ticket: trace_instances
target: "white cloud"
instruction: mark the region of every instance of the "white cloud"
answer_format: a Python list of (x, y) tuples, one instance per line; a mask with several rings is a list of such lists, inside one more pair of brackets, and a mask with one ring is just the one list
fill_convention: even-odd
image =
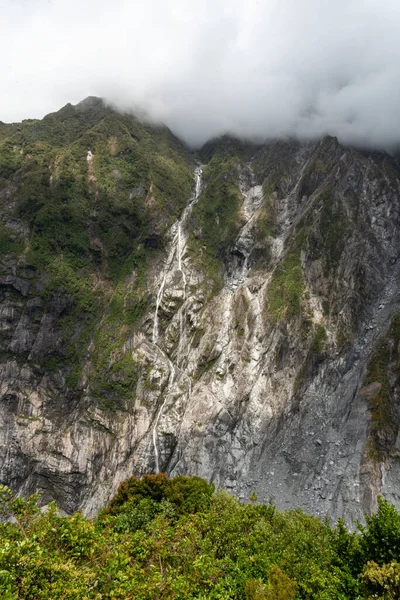
[(153, 118), (163, 121), (190, 143), (198, 145), (210, 137), (227, 131), (248, 137), (296, 135), (302, 137), (318, 137), (326, 133), (337, 135), (343, 142), (389, 147), (400, 141), (400, 3), (396, 0), (239, 0), (8, 0), (0, 0), (0, 44), (1, 68), (0, 119), (5, 121), (42, 116), (68, 102), (77, 102), (88, 95), (99, 95), (117, 103), (122, 108), (143, 107)]

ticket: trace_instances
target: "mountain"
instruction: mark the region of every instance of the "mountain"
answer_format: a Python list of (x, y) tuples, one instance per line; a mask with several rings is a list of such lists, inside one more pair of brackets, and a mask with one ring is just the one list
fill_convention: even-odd
[(147, 473), (198, 475), (231, 491), (246, 502), (254, 491), (261, 501), (273, 500), (280, 508), (296, 506), (319, 515), (343, 516), (349, 524), (376, 509), (378, 493), (400, 507), (399, 377), (400, 373), (400, 163), (388, 154), (345, 148), (332, 136), (309, 144), (290, 140), (255, 145), (226, 136), (210, 142), (195, 155), (164, 127), (147, 124), (129, 114), (120, 114), (94, 97), (74, 106), (69, 105), (39, 121), (0, 126), (0, 176), (1, 328), (0, 481), (22, 495), (39, 490), (44, 504), (54, 499), (67, 514), (81, 508), (88, 515), (107, 503), (123, 479)]

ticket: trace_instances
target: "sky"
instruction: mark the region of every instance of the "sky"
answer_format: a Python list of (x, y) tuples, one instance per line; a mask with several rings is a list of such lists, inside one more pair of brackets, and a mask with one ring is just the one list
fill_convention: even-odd
[(70, 102), (74, 104), (89, 95), (101, 96), (125, 111), (144, 111), (155, 121), (163, 122), (190, 145), (197, 148), (209, 138), (228, 133), (248, 138), (267, 139), (293, 136), (302, 139), (318, 138), (326, 134), (335, 135), (344, 143), (390, 150), (400, 142), (400, 0), (0, 0), (0, 120), (7, 122), (40, 117)]

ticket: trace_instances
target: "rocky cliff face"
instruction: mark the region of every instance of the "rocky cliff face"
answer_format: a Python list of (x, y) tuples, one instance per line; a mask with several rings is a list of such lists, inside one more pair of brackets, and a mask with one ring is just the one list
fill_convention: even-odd
[(104, 504), (126, 477), (155, 471), (199, 475), (247, 500), (254, 491), (260, 500), (272, 500), (280, 507), (298, 506), (320, 515), (343, 516), (349, 522), (374, 509), (379, 492), (400, 506), (399, 376), (400, 330), (399, 262), (400, 234), (400, 168), (395, 160), (384, 154), (364, 153), (341, 146), (334, 137), (307, 144), (280, 142), (254, 147), (225, 137), (206, 146), (197, 157), (190, 154), (168, 131), (148, 127), (130, 117), (118, 115), (94, 99), (76, 107), (68, 107), (42, 121), (0, 127), (0, 157), (2, 229), (0, 233), (1, 267), (0, 289), (1, 361), (0, 450), (1, 480), (23, 495), (40, 489), (45, 503), (54, 498), (67, 513), (80, 508), (90, 514)]

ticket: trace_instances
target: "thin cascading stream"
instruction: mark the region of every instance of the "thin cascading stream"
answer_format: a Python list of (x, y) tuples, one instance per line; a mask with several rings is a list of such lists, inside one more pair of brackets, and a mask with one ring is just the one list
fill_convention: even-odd
[(253, 220), (257, 215), (261, 206), (263, 197), (262, 186), (258, 185), (252, 185), (247, 192), (242, 191), (244, 199), (242, 206), (242, 212), (245, 222), (240, 231), (234, 245), (237, 256), (241, 256), (242, 260), (235, 265), (229, 281), (229, 287), (232, 293), (235, 293), (238, 288), (245, 282), (249, 272), (249, 242), (252, 238), (251, 228)]
[[(173, 226), (176, 232), (172, 239), (171, 248), (168, 256), (160, 286), (157, 295), (152, 334), (152, 342), (156, 347), (169, 367), (169, 376), (164, 400), (155, 418), (152, 433), (152, 438), (154, 450), (155, 464), (155, 471), (159, 474), (159, 454), (157, 434), (157, 428), (168, 398), (169, 393), (175, 381), (176, 373), (176, 369), (179, 365), (182, 344), (184, 320), (183, 310), (186, 299), (186, 290), (187, 282), (183, 259), (187, 242), (187, 236), (185, 233), (185, 227), (189, 216), (193, 207), (199, 198), (201, 190), (201, 180), (202, 168), (198, 167), (195, 171), (196, 184), (194, 194), (185, 208), (179, 221)], [(167, 276), (170, 272), (174, 264), (175, 261), (178, 268), (174, 269), (181, 272), (183, 285), (183, 300), (181, 308), (179, 312), (179, 333), (178, 346), (175, 366), (171, 360), (158, 343), (159, 333), (159, 309), (163, 298)]]
[(176, 241), (177, 235), (175, 235), (172, 244), (170, 252), (168, 256), (166, 265), (161, 283), (157, 295), (156, 302), (156, 306), (153, 325), (152, 336), (152, 343), (157, 344), (159, 333), (159, 316), (158, 318), (159, 309), (163, 296), (166, 280), (168, 274), (173, 263), (174, 258), (176, 253)]
[(183, 291), (182, 306), (179, 312), (179, 334), (177, 354), (177, 366), (179, 367), (182, 351), (185, 312), (186, 292), (187, 283), (186, 272), (184, 267), (183, 258), (187, 243), (187, 234), (185, 237), (185, 227), (194, 205), (196, 204), (199, 198), (201, 190), (201, 179), (202, 169), (200, 166), (195, 173), (196, 181), (195, 194), (192, 200), (185, 209), (178, 225), (179, 241), (178, 267), (182, 274), (182, 279), (183, 283), (182, 287)]
[(198, 167), (195, 172), (196, 183), (194, 196), (185, 208), (179, 221), (173, 227), (177, 230), (173, 238), (170, 251), (164, 271), (164, 273), (159, 290), (157, 294), (154, 320), (152, 336), (152, 342), (156, 343), (158, 339), (159, 329), (159, 321), (158, 317), (159, 309), (163, 296), (167, 276), (170, 271), (174, 261), (177, 256), (178, 270), (183, 273), (184, 287), (184, 296), (186, 293), (186, 275), (182, 267), (182, 258), (186, 249), (187, 239), (184, 232), (185, 225), (193, 207), (198, 200), (201, 190), (201, 180), (202, 168)]
[(155, 469), (156, 473), (160, 473), (159, 464), (159, 453), (157, 441), (157, 428), (159, 421), (164, 409), (168, 397), (168, 393), (172, 386), (175, 380), (175, 375), (176, 373), (175, 368), (172, 362), (166, 354), (158, 347), (159, 350), (168, 364), (169, 368), (169, 375), (168, 380), (167, 389), (164, 400), (157, 414), (154, 424), (152, 432), (153, 445), (154, 449), (155, 465)]

